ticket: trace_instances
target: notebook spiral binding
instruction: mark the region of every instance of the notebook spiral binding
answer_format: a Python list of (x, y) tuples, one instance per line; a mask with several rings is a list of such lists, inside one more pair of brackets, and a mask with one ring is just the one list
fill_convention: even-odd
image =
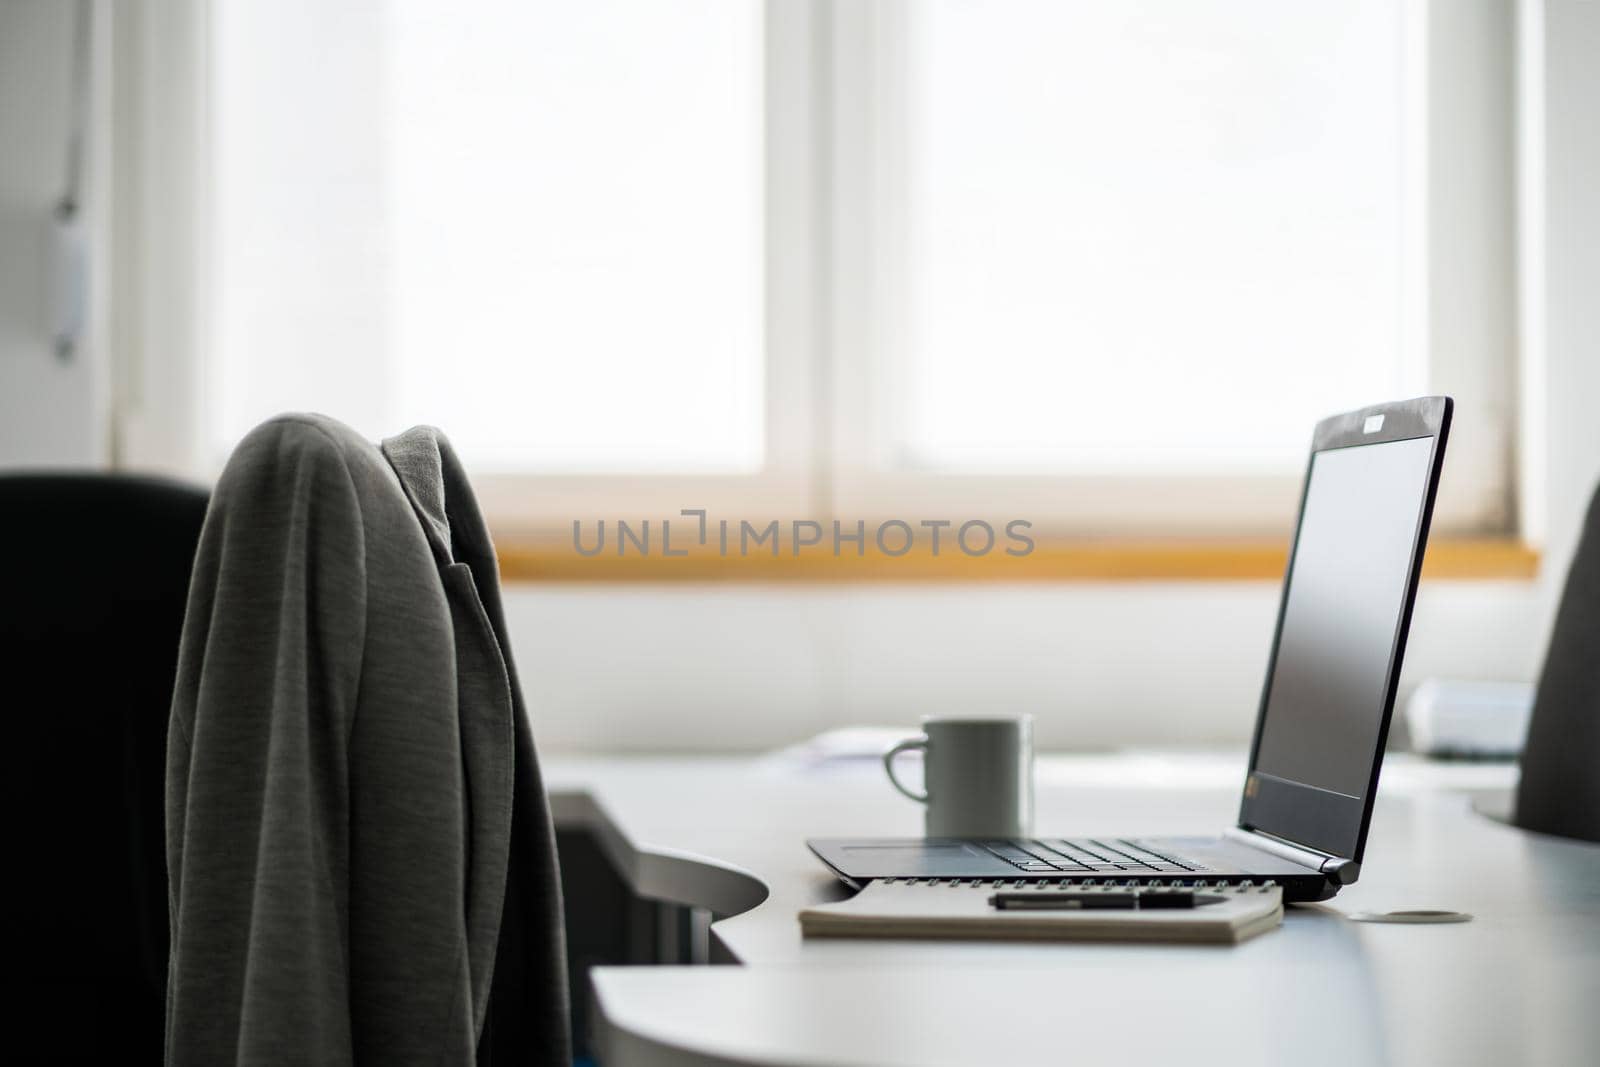
[(877, 880), (891, 885), (962, 886), (977, 888), (1060, 888), (1114, 890), (1137, 888), (1145, 890), (1178, 890), (1243, 891), (1252, 889), (1263, 892), (1279, 884), (1274, 880), (1231, 882), (1226, 880), (1188, 879), (1148, 880), (1142, 879), (1085, 878), (1037, 879), (985, 878), (890, 877)]

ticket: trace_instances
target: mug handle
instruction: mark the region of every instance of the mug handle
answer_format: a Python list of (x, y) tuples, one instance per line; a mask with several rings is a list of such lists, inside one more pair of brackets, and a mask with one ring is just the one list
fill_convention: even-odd
[(922, 750), (925, 755), (930, 741), (925, 736), (904, 740), (896, 744), (883, 755), (882, 759), (885, 770), (892, 785), (902, 794), (919, 803), (927, 803), (929, 795), (925, 792), (917, 793), (912, 791), (899, 781), (895, 774), (893, 763), (894, 757), (900, 753), (915, 750)]

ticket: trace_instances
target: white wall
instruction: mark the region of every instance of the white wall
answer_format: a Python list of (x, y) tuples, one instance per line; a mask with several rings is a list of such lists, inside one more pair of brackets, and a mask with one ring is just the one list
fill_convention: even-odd
[(1542, 68), (1529, 71), (1542, 91), (1543, 130), (1542, 218), (1527, 220), (1536, 233), (1525, 254), (1536, 257), (1544, 285), (1526, 312), (1533, 329), (1534, 358), (1542, 360), (1546, 383), (1543, 393), (1547, 426), (1545, 485), (1549, 549), (1561, 560), (1569, 559), (1592, 489), (1600, 477), (1600, 4), (1589, 0), (1545, 0)]
[[(1040, 746), (1056, 748), (1244, 741), (1250, 735), (1276, 610), (1277, 583), (1248, 583), (761, 587), (511, 586), (507, 596), (508, 624), (540, 745), (552, 750), (757, 749), (789, 743), (827, 727), (852, 723), (911, 724), (922, 714), (985, 711), (1035, 712)], [(1432, 582), (1424, 585), (1415, 616), (1404, 687), (1427, 675), (1495, 679), (1531, 678), (1539, 663), (1546, 606), (1537, 584), (1524, 582)]]
[[(54, 206), (63, 189), (70, 122), (74, 3), (57, 0), (9, 0), (0, 6), (0, 467), (100, 465), (106, 460), (105, 377), (97, 344), (63, 362), (54, 353), (50, 327), (49, 246)], [(96, 171), (88, 209), (94, 214), (102, 201), (100, 176)]]

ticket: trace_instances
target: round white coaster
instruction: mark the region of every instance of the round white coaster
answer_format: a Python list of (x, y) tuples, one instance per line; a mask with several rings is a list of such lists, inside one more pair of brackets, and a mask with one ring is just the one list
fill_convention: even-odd
[(1360, 922), (1417, 924), (1424, 923), (1454, 923), (1470, 921), (1473, 916), (1469, 913), (1428, 905), (1409, 905), (1378, 911), (1367, 910), (1350, 914), (1349, 919)]

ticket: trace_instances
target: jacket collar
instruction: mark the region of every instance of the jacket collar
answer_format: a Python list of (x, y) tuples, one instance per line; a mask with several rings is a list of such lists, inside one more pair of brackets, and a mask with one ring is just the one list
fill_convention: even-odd
[(504, 628), (499, 616), (498, 565), (492, 540), (465, 472), (447, 437), (435, 427), (418, 426), (381, 442), (381, 450), (394, 471), (423, 528), (426, 537), (441, 569), (459, 561), (472, 569), (497, 633)]
[(430, 426), (418, 426), (382, 441), (381, 450), (396, 474), (403, 490), (417, 515), (429, 543), (441, 567), (455, 561), (447, 500), (448, 491), (457, 487), (446, 485), (444, 454), (449, 448), (448, 441), (440, 431)]

